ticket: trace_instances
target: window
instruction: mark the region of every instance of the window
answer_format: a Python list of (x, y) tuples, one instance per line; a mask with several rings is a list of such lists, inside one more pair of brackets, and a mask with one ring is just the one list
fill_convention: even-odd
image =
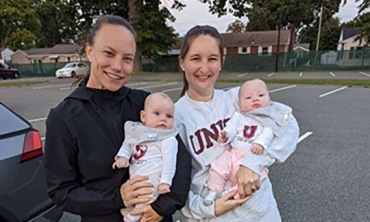
[(362, 57), (362, 48), (364, 47), (356, 47), (355, 56), (354, 54), (355, 59), (358, 59)]
[(247, 53), (247, 48), (246, 47), (242, 47), (242, 53)]
[(350, 47), (349, 55), (349, 59), (353, 59), (354, 57), (354, 47)]
[(262, 55), (268, 55), (268, 47), (262, 47)]

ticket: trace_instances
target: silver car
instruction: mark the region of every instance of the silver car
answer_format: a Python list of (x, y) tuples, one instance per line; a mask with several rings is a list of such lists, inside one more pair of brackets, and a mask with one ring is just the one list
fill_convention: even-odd
[(53, 221), (58, 221), (62, 214), (60, 210), (56, 208), (52, 201), (48, 196), (46, 192), (46, 187), (44, 167), (42, 143), (38, 131), (32, 127), (28, 121), (19, 116), (0, 102), (0, 197), (0, 221), (34, 221), (46, 219)]

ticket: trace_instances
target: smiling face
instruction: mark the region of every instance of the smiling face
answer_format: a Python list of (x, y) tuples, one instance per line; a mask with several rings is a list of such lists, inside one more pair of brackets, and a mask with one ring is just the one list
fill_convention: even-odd
[(188, 95), (191, 98), (198, 101), (208, 101), (213, 97), (214, 84), (218, 77), (223, 63), (223, 59), (219, 48), (220, 42), (215, 38), (208, 35), (200, 35), (191, 41), (190, 46), (184, 58), (179, 57), (180, 65), (181, 69), (185, 72), (185, 77), (189, 84)]
[(265, 83), (262, 80), (256, 79), (245, 82), (241, 87), (239, 93), (239, 106), (241, 111), (245, 111), (246, 112), (259, 108), (263, 107), (267, 107), (270, 103), (270, 99), (267, 87)]
[(85, 49), (89, 60), (91, 63), (90, 77), (87, 84), (87, 87), (101, 89), (105, 89), (111, 91), (117, 91), (128, 82), (133, 70), (134, 58), (136, 50), (136, 45), (134, 35), (128, 29), (123, 26), (119, 25), (103, 24), (94, 37), (94, 41), (93, 45), (87, 44)]
[(141, 120), (145, 126), (160, 129), (171, 129), (174, 124), (174, 106), (173, 102), (170, 97), (163, 93), (153, 93), (146, 98), (144, 110), (141, 111)]

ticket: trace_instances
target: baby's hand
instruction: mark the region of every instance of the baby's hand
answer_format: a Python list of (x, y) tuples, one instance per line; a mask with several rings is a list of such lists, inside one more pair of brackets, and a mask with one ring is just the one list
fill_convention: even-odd
[(113, 169), (117, 168), (119, 169), (123, 168), (127, 168), (129, 166), (129, 162), (127, 158), (123, 157), (118, 157), (117, 161), (114, 162), (112, 166)]
[(169, 184), (161, 183), (158, 187), (158, 193), (161, 194), (169, 193), (170, 191), (170, 186)]
[(252, 152), (252, 153), (257, 154), (262, 154), (264, 150), (263, 146), (262, 146), (259, 144), (254, 143), (254, 145), (253, 143), (250, 149)]
[(218, 143), (224, 143), (228, 140), (229, 136), (227, 132), (223, 130), (223, 131), (220, 132), (217, 140)]

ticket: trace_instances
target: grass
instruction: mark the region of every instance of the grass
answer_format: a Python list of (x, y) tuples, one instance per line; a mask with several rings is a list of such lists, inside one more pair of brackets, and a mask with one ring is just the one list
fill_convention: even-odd
[(44, 83), (48, 81), (18, 81), (20, 82), (16, 81), (18, 82), (0, 82), (0, 87), (9, 87), (16, 86), (20, 87), (23, 86), (27, 86), (37, 84)]

